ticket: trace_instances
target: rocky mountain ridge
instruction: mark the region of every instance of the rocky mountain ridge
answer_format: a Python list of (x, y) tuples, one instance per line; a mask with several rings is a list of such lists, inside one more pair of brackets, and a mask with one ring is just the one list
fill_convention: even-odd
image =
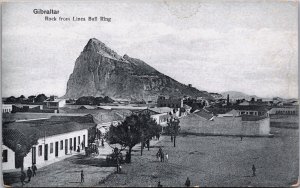
[(141, 60), (130, 57), (127, 55), (121, 56), (119, 55), (108, 47), (102, 42), (92, 37), (88, 42), (79, 56), (76, 61), (73, 72), (70, 76), (67, 85), (67, 89), (64, 98), (78, 98), (82, 96), (108, 96), (114, 99), (126, 99), (145, 100), (147, 101), (156, 99), (160, 95), (175, 97), (189, 96), (194, 97), (201, 96), (205, 98), (212, 99), (211, 95), (205, 91), (200, 91), (196, 88), (185, 85), (161, 73)]

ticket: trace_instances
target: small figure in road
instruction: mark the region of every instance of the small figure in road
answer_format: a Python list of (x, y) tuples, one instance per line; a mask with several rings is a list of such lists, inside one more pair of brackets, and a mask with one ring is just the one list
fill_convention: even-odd
[(256, 170), (256, 169), (254, 165), (254, 163), (252, 167), (253, 175), (251, 176), (256, 176), (256, 172), (255, 174)]
[(26, 176), (26, 175), (24, 171), (22, 169), (20, 179), (23, 187), (24, 184), (25, 186), (24, 180), (25, 182)]
[(160, 182), (159, 180), (157, 187), (163, 187)]
[(243, 138), (241, 135), (240, 139), (241, 137), (241, 142)]
[(33, 178), (36, 174), (37, 168), (35, 164), (35, 162), (32, 166), (32, 170), (33, 174), (32, 176)]
[(104, 139), (102, 137), (101, 144), (103, 148), (104, 146)]
[(168, 161), (168, 154), (166, 152), (165, 156), (167, 163)]
[(27, 172), (28, 182), (30, 182), (32, 175), (32, 171), (30, 167), (29, 166)]
[(191, 182), (190, 181), (189, 177), (188, 176), (186, 181), (185, 184), (186, 187), (190, 187)]
[(84, 181), (84, 174), (82, 169), (81, 171), (81, 183), (85, 182)]
[(165, 153), (161, 152), (161, 162), (164, 162), (164, 154)]

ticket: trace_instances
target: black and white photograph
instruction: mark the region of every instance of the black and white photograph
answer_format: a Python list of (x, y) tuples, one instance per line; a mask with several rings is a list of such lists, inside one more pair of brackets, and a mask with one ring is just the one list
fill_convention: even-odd
[(299, 113), (298, 78), (298, 0), (292, 0), (147, 0), (53, 1), (27, 1), (9, 1), (1, 3), (2, 24), (1, 39), (2, 48), (1, 59), (1, 81), (2, 159), (1, 166), (3, 187), (299, 187)]

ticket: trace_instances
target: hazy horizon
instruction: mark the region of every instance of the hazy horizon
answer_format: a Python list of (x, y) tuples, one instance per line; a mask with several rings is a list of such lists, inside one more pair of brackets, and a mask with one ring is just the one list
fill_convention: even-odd
[[(2, 97), (17, 96), (22, 94), (26, 96), (40, 94), (64, 96), (68, 79), (73, 70), (76, 59), (90, 38), (97, 38), (121, 56), (125, 54), (142, 60), (160, 72), (184, 84), (192, 84), (195, 88), (209, 92), (215, 92), (236, 91), (265, 98), (275, 97), (290, 98), (298, 98), (298, 12), (297, 1), (253, 1), (249, 2), (235, 1), (189, 1), (183, 4), (176, 1), (158, 1), (149, 2), (135, 1), (86, 2), (67, 3), (61, 2), (9, 3), (5, 3), (2, 8)], [(37, 15), (32, 13), (35, 8), (42, 9), (56, 9), (61, 12), (57, 16), (66, 17), (74, 17), (103, 16), (112, 18), (111, 22), (53, 22), (44, 20), (44, 15)]]

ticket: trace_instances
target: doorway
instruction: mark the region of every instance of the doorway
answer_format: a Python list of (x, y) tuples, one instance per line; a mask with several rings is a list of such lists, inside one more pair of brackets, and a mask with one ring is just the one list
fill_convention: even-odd
[(55, 157), (58, 157), (58, 142), (55, 142)]
[(45, 144), (44, 151), (44, 160), (48, 160), (48, 144)]
[(68, 139), (65, 139), (65, 155), (67, 155), (68, 151)]
[(36, 164), (36, 147), (32, 147), (32, 164)]

